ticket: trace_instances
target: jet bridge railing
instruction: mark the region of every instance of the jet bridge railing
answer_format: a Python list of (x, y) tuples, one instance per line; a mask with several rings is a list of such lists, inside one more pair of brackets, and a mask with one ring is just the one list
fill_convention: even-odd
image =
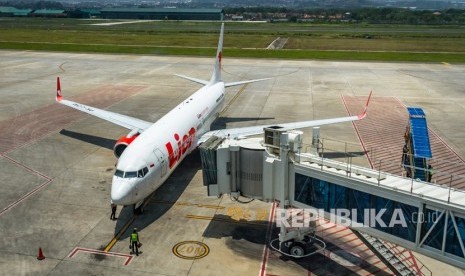
[[(360, 145), (355, 143), (350, 143), (327, 138), (319, 138), (318, 154), (322, 159), (326, 158), (339, 161), (346, 163), (346, 170), (350, 173), (353, 165), (367, 166), (371, 166), (381, 174), (386, 174), (385, 170), (388, 168), (398, 167), (401, 173), (400, 176), (406, 177), (405, 170), (400, 169), (403, 167), (409, 167), (416, 170), (424, 169), (426, 174), (432, 174), (428, 182), (446, 187), (451, 191), (454, 191), (456, 186), (460, 186), (462, 182), (465, 186), (465, 175), (456, 174), (449, 171), (440, 169), (443, 167), (453, 167), (462, 166), (463, 163), (453, 162), (446, 159), (438, 158), (430, 159), (429, 164), (433, 167), (430, 169), (420, 168), (401, 164), (401, 156), (398, 151), (390, 151), (385, 149), (373, 148), (368, 149), (366, 153), (362, 151)], [(399, 155), (399, 162), (395, 162), (389, 159), (383, 159), (380, 153), (382, 152), (384, 156), (389, 155)], [(307, 152), (312, 152), (313, 145), (303, 144), (302, 148)], [(415, 179), (411, 179), (412, 187)], [(367, 156), (369, 161), (367, 161)]]
[[(452, 189), (443, 186), (394, 175), (341, 162), (301, 153), (299, 156), (300, 162), (292, 163), (289, 169), (289, 180), (290, 194), (294, 196), (290, 204), (299, 208), (315, 208), (324, 210), (326, 219), (334, 215), (333, 211), (338, 209), (351, 210), (356, 210), (355, 214), (351, 213), (348, 218), (354, 224), (353, 229), (396, 244), (400, 244), (404, 247), (452, 264), (465, 268), (465, 192)], [(364, 211), (369, 210), (380, 211), (385, 208), (385, 212), (381, 217), (387, 219), (397, 212), (401, 212), (406, 220), (405, 225), (386, 227), (370, 220), (368, 226)]]

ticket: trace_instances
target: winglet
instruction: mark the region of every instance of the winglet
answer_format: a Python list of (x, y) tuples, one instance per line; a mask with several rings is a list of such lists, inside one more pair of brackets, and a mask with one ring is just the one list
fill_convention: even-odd
[(367, 115), (367, 110), (370, 99), (371, 99), (372, 91), (371, 91), (368, 97), (366, 104), (362, 113), (363, 114), (358, 115), (358, 119), (360, 120), (365, 118)]
[(60, 79), (61, 78), (57, 77), (57, 85), (56, 100), (57, 101), (59, 102), (60, 101), (63, 99), (61, 91)]

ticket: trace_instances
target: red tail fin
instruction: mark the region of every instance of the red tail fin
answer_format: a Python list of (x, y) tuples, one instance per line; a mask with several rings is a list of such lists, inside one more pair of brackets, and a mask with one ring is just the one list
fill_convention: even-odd
[(360, 120), (366, 117), (367, 115), (367, 110), (370, 99), (371, 99), (372, 91), (371, 91), (368, 97), (366, 104), (362, 113), (363, 114), (358, 115), (358, 119)]
[(61, 78), (57, 77), (57, 86), (56, 101), (61, 101), (63, 99), (61, 91), (60, 79)]

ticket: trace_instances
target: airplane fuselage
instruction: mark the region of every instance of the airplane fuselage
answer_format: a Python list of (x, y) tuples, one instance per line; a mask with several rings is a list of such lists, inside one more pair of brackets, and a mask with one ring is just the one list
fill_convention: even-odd
[[(224, 28), (224, 22), (221, 27), (213, 72), (209, 81), (181, 75), (176, 76), (204, 85), (199, 90), (187, 98), (155, 123), (74, 102), (69, 100), (65, 100), (61, 92), (60, 80), (57, 76), (56, 102), (105, 120), (130, 130), (128, 135), (121, 137), (115, 145), (114, 150), (115, 156), (119, 157), (115, 173), (112, 180), (111, 195), (112, 202), (119, 205), (131, 205), (140, 206), (141, 202), (163, 184), (185, 157), (202, 142), (214, 135), (220, 137), (236, 138), (259, 134), (263, 132), (263, 128), (271, 125), (260, 125), (210, 131), (211, 124), (218, 116), (224, 102), (225, 87), (229, 87), (268, 80), (267, 78), (223, 83), (221, 76), (221, 69)], [(295, 122), (282, 124), (279, 125), (286, 128), (298, 128), (318, 126), (360, 120), (366, 117), (366, 113), (371, 92), (361, 115), (345, 117)]]
[(112, 179), (111, 196), (112, 202), (119, 205), (128, 205), (135, 204), (141, 201), (163, 184), (187, 154), (197, 147), (199, 138), (205, 133), (209, 131), (212, 123), (218, 116), (223, 106), (225, 89), (223, 81), (210, 85), (206, 85), (187, 98), (143, 132), (125, 149), (118, 161), (115, 174)]

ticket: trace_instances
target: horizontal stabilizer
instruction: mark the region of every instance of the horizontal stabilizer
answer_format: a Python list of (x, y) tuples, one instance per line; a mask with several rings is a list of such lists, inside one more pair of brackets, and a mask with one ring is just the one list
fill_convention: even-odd
[(183, 75), (178, 74), (174, 74), (177, 76), (194, 82), (197, 83), (204, 85), (210, 84), (209, 83), (209, 81), (204, 80), (191, 77)]
[(246, 84), (256, 82), (263, 81), (271, 79), (272, 78), (263, 78), (261, 79), (250, 80), (242, 81), (235, 82), (225, 83), (225, 87), (229, 87), (234, 86)]

